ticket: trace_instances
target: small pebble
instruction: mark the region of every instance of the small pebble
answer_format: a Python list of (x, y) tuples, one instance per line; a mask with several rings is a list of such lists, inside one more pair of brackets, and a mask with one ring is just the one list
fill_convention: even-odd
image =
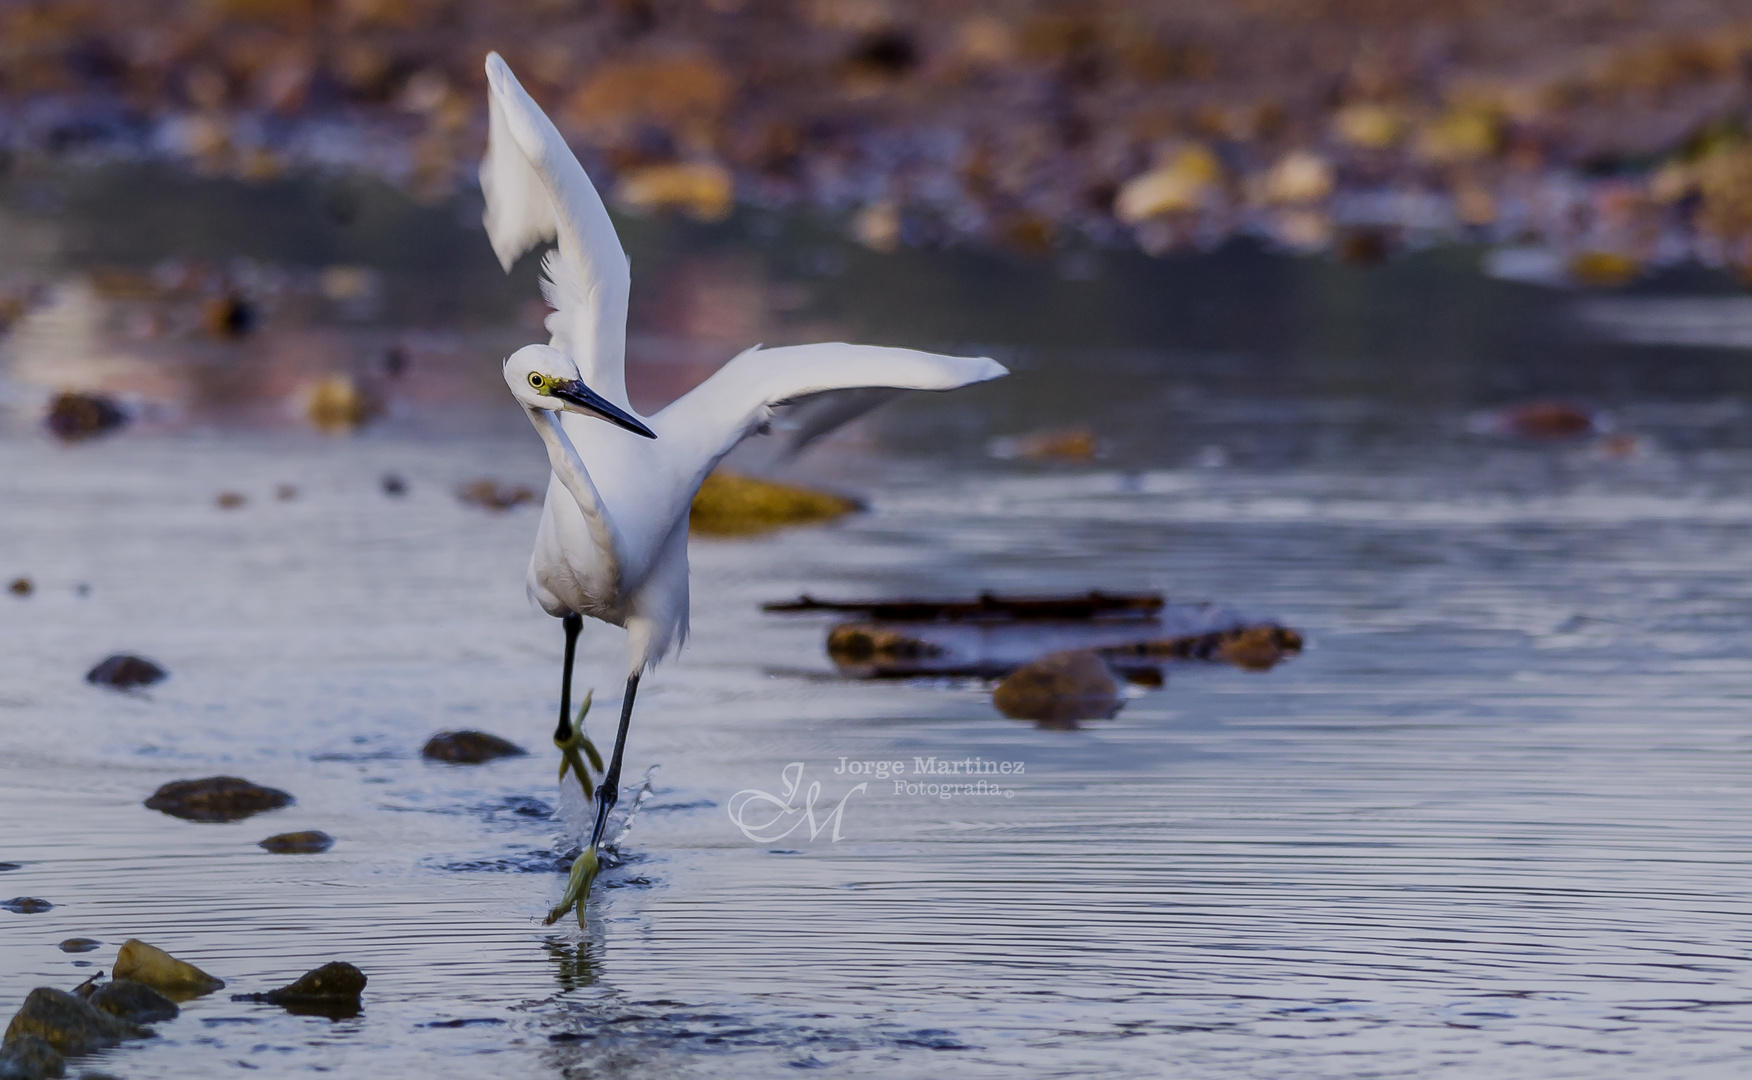
[(273, 835), (259, 842), (258, 846), (272, 853), (319, 853), (327, 850), (335, 843), (332, 837), (318, 829)]
[(145, 807), (187, 820), (210, 822), (230, 822), (289, 805), (295, 801), (289, 793), (235, 777), (219, 776), (194, 780), (174, 781), (162, 785), (144, 803)]
[(34, 591), (34, 583), (29, 577), (21, 576), (11, 580), (8, 586), (8, 591), (13, 595), (21, 597), (29, 597)]
[(82, 953), (94, 951), (103, 944), (99, 940), (81, 937), (67, 939), (59, 943), (60, 950), (67, 953)]
[(534, 503), (537, 499), (536, 491), (521, 485), (502, 485), (492, 479), (484, 478), (473, 481), (458, 490), (457, 497), (464, 503), (498, 511), (508, 510), (525, 503)]
[(298, 497), (299, 491), (295, 485), (288, 483), (277, 484), (275, 491), (275, 496), (278, 501), (293, 501)]
[(527, 751), (513, 743), (489, 733), (465, 730), (461, 731), (442, 731), (431, 737), (422, 749), (422, 756), (430, 760), (468, 764), (481, 763), (503, 757), (525, 755)]
[(404, 479), (398, 475), (392, 473), (383, 475), (380, 483), (383, 492), (386, 496), (399, 498), (407, 494), (407, 485)]
[(127, 422), (127, 414), (110, 399), (100, 396), (69, 391), (61, 393), (52, 403), (45, 420), (52, 433), (66, 441), (76, 441), (102, 434), (120, 427)]
[(18, 914), (32, 914), (45, 912), (51, 910), (55, 905), (48, 901), (40, 898), (24, 896), (18, 896), (5, 901), (0, 901), (0, 908)]
[(235, 509), (240, 508), (246, 504), (247, 500), (246, 496), (238, 492), (226, 491), (216, 496), (215, 503), (220, 509)]
[(166, 678), (168, 674), (162, 667), (145, 658), (128, 654), (114, 654), (102, 661), (86, 674), (86, 682), (116, 689), (127, 689), (154, 684)]

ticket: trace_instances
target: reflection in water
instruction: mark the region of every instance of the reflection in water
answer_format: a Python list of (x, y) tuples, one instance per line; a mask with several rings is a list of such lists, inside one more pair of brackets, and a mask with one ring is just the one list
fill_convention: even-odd
[(594, 946), (590, 940), (584, 939), (574, 941), (548, 937), (542, 946), (554, 963), (554, 978), (563, 994), (596, 985), (598, 977), (598, 966), (593, 956)]
[[(69, 448), (47, 442), (33, 419), (0, 433), (0, 574), (32, 578), (30, 595), (0, 597), (0, 834), (4, 895), (42, 896), (52, 910), (0, 917), (0, 1010), (38, 985), (75, 986), (115, 945), (74, 956), (59, 941), (146, 939), (253, 993), (340, 958), (369, 976), (362, 1015), (339, 1024), (211, 995), (149, 1039), (76, 1064), (141, 1080), (235, 1069), (395, 1076), (768, 1075), (793, 1067), (856, 1075), (1731, 1075), (1743, 1058), (1747, 1021), (1744, 693), (1752, 575), (1748, 369), (1734, 354), (1568, 340), (1567, 298), (1478, 280), (1443, 254), (1370, 271), (1224, 252), (1203, 263), (1118, 264), (1093, 283), (954, 255), (851, 256), (834, 279), (807, 276), (803, 247), (706, 232), (704, 281), (761, 266), (766, 300), (802, 283), (812, 298), (766, 325), (830, 319), (861, 339), (1007, 342), (1019, 376), (957, 402), (907, 400), (873, 416), (859, 445), (829, 440), (794, 467), (868, 495), (872, 511), (827, 528), (697, 545), (691, 648), (651, 677), (628, 766), (664, 765), (580, 936), (538, 926), (564, 882), (565, 795), (548, 749), (559, 643), (521, 594), (533, 509), (488, 513), (451, 494), (482, 474), (539, 486), (542, 450), (505, 405), (489, 342), (530, 340), (513, 297), (434, 281), (456, 311), (440, 320), (414, 266), (384, 267), (382, 323), (286, 322), (275, 307), (241, 341), (190, 339), (119, 367), (206, 416), (191, 364), (289, 388), (324, 361), (406, 347), (403, 406), (353, 439), (326, 439), (293, 424), (137, 429)], [(837, 678), (818, 623), (763, 616), (760, 604), (795, 597), (1050, 594), (1097, 588), (1213, 601), (1306, 630), (1308, 651), (1267, 673), (1189, 666), (1110, 720), (1053, 732), (1000, 720), (977, 680), (862, 684)], [(1589, 397), (1639, 440), (1632, 455), (1468, 431), (1473, 410), (1532, 395)], [(838, 807), (840, 836), (749, 841), (728, 816), (736, 792), (771, 786), (797, 761)], [(140, 805), (161, 782), (221, 773), (290, 791), (296, 803), (250, 821), (202, 826)], [(1090, 462), (992, 460), (991, 438), (1087, 422), (1107, 454)], [(970, 758), (1021, 763), (1008, 799), (928, 792), (922, 763)], [(424, 762), (417, 751), (433, 730), (490, 730), (533, 751), (477, 767)], [(80, 682), (93, 661), (135, 649), (163, 663), (171, 677), (142, 694), (113, 694)], [(312, 233), (251, 257), (288, 268), (356, 264), (355, 239)], [(648, 311), (640, 325), (686, 361), (640, 363), (679, 384), (719, 353)], [(614, 634), (586, 632), (579, 687), (619, 685)], [(328, 852), (292, 857), (261, 851), (262, 836), (306, 828), (336, 837)], [(665, 225), (630, 228), (635, 260), (687, 262)], [(840, 759), (890, 762), (890, 777), (854, 793)], [(368, 201), (350, 229), (423, 230)]]

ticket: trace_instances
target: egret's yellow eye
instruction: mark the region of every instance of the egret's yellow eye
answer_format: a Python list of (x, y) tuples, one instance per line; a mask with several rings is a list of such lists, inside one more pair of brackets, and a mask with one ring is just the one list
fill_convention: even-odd
[(534, 388), (538, 390), (542, 389), (545, 381), (542, 375), (531, 372), (528, 377), (529, 384)]

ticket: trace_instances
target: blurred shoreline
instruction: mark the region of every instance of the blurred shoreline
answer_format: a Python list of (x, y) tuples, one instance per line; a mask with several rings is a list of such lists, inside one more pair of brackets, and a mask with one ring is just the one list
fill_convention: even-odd
[(8, 3), (0, 3), (0, 141), (8, 168), (51, 160), (153, 160), (257, 182), (308, 169), (371, 174), (435, 203), (469, 188), (484, 139), (482, 56), (497, 48), (561, 125), (597, 181), (621, 208), (720, 220), (736, 206), (813, 209), (876, 251), (969, 244), (1035, 254), (1091, 249), (1206, 250), (1247, 235), (1275, 248), (1369, 262), (1436, 241), (1534, 246), (1547, 278), (1619, 285), (1654, 267), (1694, 262), (1741, 271), (1752, 259), (1752, 155), (1744, 121), (1752, 96), (1752, 22), (1732, 3), (1622, 5), (1592, 0), (1547, 9), (1503, 4), (1256, 3), (1215, 8), (1185, 3), (985, 4), (977, 11), (930, 0), (739, 0), (485, 3), (481, 0), (194, 0), (162, 9), (108, 2)]

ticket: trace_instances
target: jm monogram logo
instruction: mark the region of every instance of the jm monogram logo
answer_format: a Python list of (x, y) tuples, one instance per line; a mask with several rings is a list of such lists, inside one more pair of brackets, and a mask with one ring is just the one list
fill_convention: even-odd
[[(810, 840), (814, 840), (831, 824), (831, 842), (838, 843), (846, 804), (852, 794), (865, 793), (868, 782), (861, 782), (849, 789), (829, 813), (818, 820), (816, 810), (821, 788), (820, 780), (812, 780), (803, 793), (804, 762), (792, 762), (782, 769), (782, 796), (758, 789), (743, 789), (730, 798), (727, 808), (730, 819), (749, 839), (761, 842), (772, 842), (789, 836), (800, 827), (807, 826)], [(803, 792), (801, 803), (797, 798)]]

